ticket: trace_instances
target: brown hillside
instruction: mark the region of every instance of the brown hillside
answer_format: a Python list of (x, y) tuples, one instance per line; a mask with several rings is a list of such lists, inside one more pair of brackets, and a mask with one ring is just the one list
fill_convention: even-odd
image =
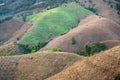
[(24, 22), (19, 21), (14, 19), (10, 20), (0, 24), (0, 44), (2, 44), (11, 38), (14, 33), (21, 28), (24, 23)]
[[(84, 45), (88, 42), (93, 43), (93, 42), (97, 42), (107, 40), (120, 40), (120, 26), (116, 23), (108, 19), (102, 17), (96, 16), (91, 16), (87, 18), (85, 19), (87, 20), (83, 20), (78, 27), (75, 28), (70, 31), (66, 34), (62, 36), (56, 38), (50, 42), (42, 49), (40, 50), (49, 50), (55, 48), (60, 48), (63, 50), (61, 51), (70, 52), (78, 52), (78, 51), (83, 49)], [(73, 40), (71, 39), (74, 39), (75, 44), (73, 44)]]
[(92, 9), (94, 9), (98, 14), (110, 19), (111, 19), (119, 23), (120, 23), (119, 20), (120, 22), (120, 16), (119, 12), (116, 8), (116, 3), (118, 3), (114, 0), (79, 0), (81, 4), (87, 8)]
[(12, 37), (5, 43), (14, 42), (15, 42), (19, 40), (23, 37), (26, 32), (27, 34), (27, 31), (34, 25), (30, 23), (24, 23), (26, 24), (22, 25), (23, 26), (12, 35)]
[(74, 64), (66, 69), (50, 78), (46, 79), (47, 80), (114, 80), (115, 78), (118, 74), (119, 72), (120, 74), (120, 62), (119, 64), (120, 60), (120, 46), (116, 47), (104, 52), (102, 52), (89, 58), (84, 59), (83, 61), (74, 63)]
[(71, 65), (75, 62), (78, 61), (80, 61), (84, 58), (80, 56), (72, 53), (56, 52), (52, 53), (46, 52), (48, 53), (39, 52), (37, 53), (31, 54), (19, 56), (15, 56), (11, 57), (10, 56), (6, 57), (2, 56), (1, 58), (0, 56), (0, 80), (43, 80), (61, 71)]
[(104, 43), (108, 49), (116, 46), (120, 45), (120, 41), (116, 40), (105, 40), (107, 41), (102, 41), (102, 43)]

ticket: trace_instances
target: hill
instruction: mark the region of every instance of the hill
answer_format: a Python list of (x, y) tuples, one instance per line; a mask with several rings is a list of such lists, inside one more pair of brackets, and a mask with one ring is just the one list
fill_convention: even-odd
[(61, 71), (71, 65), (75, 62), (77, 61), (81, 61), (83, 58), (83, 57), (76, 55), (72, 53), (56, 52), (52, 53), (46, 52), (48, 53), (39, 52), (37, 53), (32, 54), (17, 56), (11, 56), (13, 57), (9, 56), (5, 57), (4, 56), (0, 57), (0, 75), (1, 73), (0, 78), (2, 80), (35, 80), (40, 79), (38, 80), (43, 80)]
[(80, 4), (89, 9), (95, 12), (100, 15), (105, 17), (109, 19), (111, 19), (116, 22), (119, 23), (120, 23), (119, 20), (120, 22), (120, 1), (118, 0), (77, 0), (81, 3)]
[(42, 49), (40, 50), (49, 50), (55, 48), (59, 48), (63, 51), (68, 52), (78, 52), (83, 49), (85, 44), (88, 43), (100, 42), (106, 40), (120, 40), (120, 36), (119, 32), (120, 30), (120, 26), (118, 24), (111, 20), (98, 16), (91, 16), (87, 18), (83, 20), (82, 20), (78, 27), (75, 28), (70, 31), (66, 34), (62, 36), (58, 37), (51, 41)]
[(85, 59), (80, 62), (79, 61), (75, 63), (71, 66), (70, 66), (66, 69), (55, 75), (47, 79), (44, 80), (115, 80), (115, 78), (120, 72), (119, 67), (120, 69), (120, 63), (119, 65), (120, 59), (119, 60), (120, 56), (120, 46), (118, 46), (116, 47), (111, 49), (100, 53), (98, 54)]
[(94, 13), (88, 10), (76, 3), (68, 3), (70, 4), (66, 4), (60, 7), (55, 8), (42, 12), (28, 16), (27, 17), (27, 21), (30, 22), (34, 23), (35, 26), (26, 34), (24, 36), (20, 41), (20, 43), (25, 44), (31, 43), (36, 44), (40, 42), (44, 42), (48, 41), (57, 36), (60, 35), (64, 34), (72, 28), (78, 25), (79, 21), (85, 17), (89, 15), (95, 14)]
[(20, 29), (24, 23), (24, 22), (14, 19), (8, 21), (4, 21), (6, 22), (0, 24), (0, 44), (2, 44), (10, 39), (16, 31)]

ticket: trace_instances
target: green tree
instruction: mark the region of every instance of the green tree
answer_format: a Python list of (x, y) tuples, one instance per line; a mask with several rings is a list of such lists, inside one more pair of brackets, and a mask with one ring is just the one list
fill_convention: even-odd
[(85, 51), (88, 56), (90, 56), (91, 52), (91, 47), (89, 43), (88, 42), (85, 46)]

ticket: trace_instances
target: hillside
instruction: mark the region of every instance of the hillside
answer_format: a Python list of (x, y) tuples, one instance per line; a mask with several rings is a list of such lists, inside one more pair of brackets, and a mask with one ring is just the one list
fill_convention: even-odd
[[(82, 20), (78, 27), (75, 28), (70, 31), (66, 34), (62, 36), (58, 37), (51, 41), (42, 49), (40, 50), (49, 50), (55, 48), (59, 48), (63, 51), (68, 52), (78, 52), (83, 49), (85, 44), (88, 43), (100, 42), (106, 40), (120, 40), (120, 36), (119, 32), (120, 30), (120, 26), (116, 23), (113, 21), (102, 17), (96, 16), (91, 16), (89, 17), (85, 18), (87, 19)], [(74, 41), (74, 45), (73, 43)]]
[(87, 57), (85, 58), (72, 53), (58, 52), (39, 52), (32, 54), (23, 55), (19, 56), (12, 56), (3, 57), (5, 56), (0, 57), (0, 66), (1, 72), (0, 79), (5, 80), (14, 80), (12, 79), (19, 80), (37, 80), (35, 79), (44, 80), (65, 80), (114, 80), (115, 78), (120, 72), (119, 68), (120, 68), (119, 60), (120, 56), (120, 46), (118, 46), (111, 49), (100, 53), (93, 56)]
[(89, 15), (95, 14), (94, 13), (84, 8), (78, 4), (74, 3), (70, 3), (65, 5), (64, 5), (60, 7), (55, 8), (42, 12), (32, 15), (28, 16), (27, 19), (28, 22), (32, 22), (35, 26), (26, 34), (24, 36), (20, 41), (20, 43), (25, 44), (31, 43), (36, 44), (40, 42), (45, 42), (50, 40), (55, 37), (59, 35), (65, 34), (67, 32), (72, 28), (78, 25), (79, 21), (85, 17)]
[(120, 45), (120, 41), (118, 40), (105, 40), (107, 41), (102, 41), (103, 45), (104, 43), (107, 49), (108, 47), (108, 49), (113, 47), (118, 46)]
[(44, 80), (115, 80), (115, 78), (120, 72), (120, 63), (119, 65), (120, 59), (119, 60), (120, 56), (120, 46), (113, 48), (109, 50), (102, 52), (98, 54), (85, 59), (80, 62), (79, 61), (75, 63), (71, 66), (50, 78)]
[(33, 26), (33, 24), (31, 23), (24, 23), (19, 30), (16, 31), (12, 36), (6, 43), (12, 42), (16, 42), (20, 40)]
[(47, 53), (38, 52), (38, 53), (31, 54), (19, 56), (15, 56), (11, 57), (12, 56), (4, 57), (5, 56), (0, 57), (0, 75), (1, 73), (0, 78), (2, 80), (35, 80), (40, 79), (38, 80), (43, 80), (61, 71), (71, 65), (75, 62), (78, 61), (80, 61), (84, 58), (83, 57), (76, 55), (72, 53), (57, 52), (51, 53), (47, 52)]
[(119, 23), (120, 23), (119, 20), (120, 22), (120, 1), (118, 0), (77, 0), (81, 3), (80, 4), (93, 11), (100, 15), (105, 17), (109, 19), (111, 19), (116, 22)]
[(24, 22), (17, 20), (13, 19), (11, 20), (10, 20), (0, 24), (0, 44), (2, 44), (10, 39), (16, 31), (20, 29), (24, 23)]

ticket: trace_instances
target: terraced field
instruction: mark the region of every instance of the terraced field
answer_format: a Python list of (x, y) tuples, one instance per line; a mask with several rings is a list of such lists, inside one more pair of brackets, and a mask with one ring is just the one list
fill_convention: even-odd
[(67, 32), (72, 28), (78, 25), (79, 21), (83, 18), (89, 15), (95, 14), (94, 13), (84, 8), (78, 4), (74, 3), (70, 3), (65, 5), (64, 5), (60, 7), (54, 8), (53, 9), (42, 12), (32, 15), (31, 15), (27, 17), (27, 21), (30, 22), (34, 23), (35, 26), (20, 40), (20, 43), (32, 43), (37, 44), (37, 43), (42, 41), (43, 42), (47, 41), (55, 37), (63, 34)]

